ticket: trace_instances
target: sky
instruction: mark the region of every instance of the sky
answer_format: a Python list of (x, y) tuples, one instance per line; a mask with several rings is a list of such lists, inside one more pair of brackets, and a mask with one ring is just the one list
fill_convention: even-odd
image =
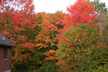
[[(76, 0), (34, 0), (33, 2), (35, 6), (35, 12), (38, 12), (36, 13), (41, 12), (54, 13), (58, 11), (61, 11), (66, 12), (67, 7), (68, 7), (73, 4), (74, 4)], [(101, 2), (105, 2), (108, 8), (108, 0), (100, 0)]]

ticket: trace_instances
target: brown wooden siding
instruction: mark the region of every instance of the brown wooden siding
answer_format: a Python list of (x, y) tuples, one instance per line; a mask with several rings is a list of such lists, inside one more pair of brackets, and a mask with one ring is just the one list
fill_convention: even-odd
[(10, 60), (10, 56), (9, 58), (4, 58), (4, 49), (2, 48), (0, 48), (0, 72), (5, 72), (5, 71), (10, 69), (10, 64), (11, 64)]

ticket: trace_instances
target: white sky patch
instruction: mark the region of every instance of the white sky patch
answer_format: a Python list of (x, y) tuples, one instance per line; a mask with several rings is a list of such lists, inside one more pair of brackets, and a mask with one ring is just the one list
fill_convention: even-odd
[(69, 5), (74, 4), (74, 2), (77, 0), (34, 0), (35, 10), (35, 12), (44, 12), (53, 13), (57, 11), (61, 11), (65, 12), (68, 6), (69, 8)]
[[(33, 2), (35, 6), (35, 12), (37, 13), (38, 12), (42, 12), (53, 13), (59, 11), (61, 11), (66, 12), (67, 8), (68, 7), (73, 4), (76, 3), (74, 2), (78, 0), (33, 0)], [(108, 7), (108, 0), (100, 0), (101, 2), (105, 2), (107, 7)]]
[(108, 9), (108, 0), (100, 0), (100, 2), (104, 2), (106, 5)]

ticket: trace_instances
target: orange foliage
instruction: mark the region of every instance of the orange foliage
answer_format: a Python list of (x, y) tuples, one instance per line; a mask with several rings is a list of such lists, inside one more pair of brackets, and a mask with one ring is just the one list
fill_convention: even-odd
[(23, 47), (26, 48), (34, 48), (34, 44), (30, 42), (26, 42), (20, 45)]
[(43, 31), (44, 32), (40, 32), (38, 36), (36, 38), (35, 43), (35, 47), (38, 48), (48, 48), (48, 47), (51, 42), (51, 40), (49, 34), (47, 32)]

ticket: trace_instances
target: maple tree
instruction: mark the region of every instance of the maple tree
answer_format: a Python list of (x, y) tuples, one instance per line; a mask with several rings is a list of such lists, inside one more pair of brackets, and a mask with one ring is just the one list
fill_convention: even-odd
[(68, 8), (67, 9), (68, 13), (66, 14), (65, 14), (64, 19), (62, 19), (63, 24), (64, 22), (64, 28), (62, 30), (60, 35), (58, 36), (63, 37), (58, 39), (61, 39), (61, 43), (63, 39), (64, 40), (69, 40), (65, 38), (67, 37), (63, 36), (63, 33), (69, 31), (70, 29), (76, 27), (74, 26), (78, 26), (82, 24), (86, 24), (90, 26), (96, 26), (92, 23), (93, 21), (94, 19), (95, 21), (97, 14), (97, 13), (95, 9), (94, 5), (87, 0), (77, 0), (75, 4), (72, 5)]
[(77, 2), (73, 5), (71, 5), (68, 9), (69, 14), (71, 17), (73, 22), (82, 23), (86, 23), (90, 22), (95, 19), (95, 18), (97, 14), (93, 5), (86, 0), (77, 0)]
[[(33, 13), (34, 7), (32, 1), (33, 0), (14, 0), (16, 1), (12, 0), (11, 1), (9, 0), (5, 0), (1, 3), (3, 4), (0, 4), (0, 15), (2, 16), (1, 20), (2, 19), (2, 24), (9, 24), (7, 25), (11, 27), (11, 30), (13, 27), (14, 31), (18, 32), (16, 31), (21, 31), (21, 29), (25, 28), (23, 27), (34, 28), (36, 26), (35, 23), (35, 15)], [(9, 22), (7, 23), (3, 23), (4, 22)]]

